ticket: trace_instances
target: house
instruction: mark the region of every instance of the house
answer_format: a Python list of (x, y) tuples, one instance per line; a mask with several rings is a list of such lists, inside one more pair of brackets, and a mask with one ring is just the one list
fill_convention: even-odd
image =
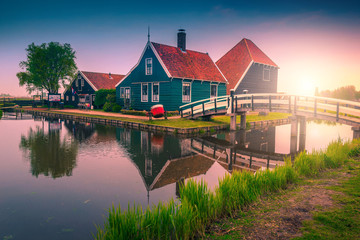
[(217, 65), (228, 81), (229, 83), (227, 90), (228, 95), (233, 88), (236, 94), (251, 93), (276, 93), (277, 89), (278, 71), (279, 67), (249, 39), (244, 38), (222, 57), (216, 62)]
[(101, 73), (82, 71), (79, 70), (67, 89), (65, 90), (64, 95), (64, 105), (72, 105), (76, 107), (83, 107), (85, 103), (89, 103), (92, 107), (95, 99), (95, 92), (101, 89), (115, 89), (115, 85), (125, 76), (123, 75), (107, 73)]
[(132, 108), (136, 110), (149, 110), (153, 105), (162, 104), (166, 111), (174, 111), (179, 109), (179, 106), (192, 102), (212, 97), (221, 96), (226, 94), (226, 79), (208, 54), (186, 49), (186, 35), (185, 30), (180, 29), (178, 33), (178, 43), (177, 47), (151, 42), (148, 40), (138, 62), (130, 71), (116, 86), (117, 103), (127, 108)]

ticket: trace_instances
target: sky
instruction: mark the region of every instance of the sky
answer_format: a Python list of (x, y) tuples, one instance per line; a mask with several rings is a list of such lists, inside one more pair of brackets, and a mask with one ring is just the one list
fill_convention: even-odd
[(38, 44), (52, 42), (69, 43), (76, 52), (76, 62), (79, 69), (86, 71), (127, 74), (137, 62), (146, 44), (148, 27), (150, 26), (150, 41), (176, 46), (176, 35), (179, 28), (186, 28), (188, 49), (209, 53), (214, 62), (220, 58), (243, 38), (249, 38), (279, 66), (278, 92), (313, 95), (316, 86), (321, 90), (332, 90), (342, 86), (353, 85), (360, 91), (360, 3), (356, 1), (318, 1), (269, 1), (260, 0), (246, 1), (221, 1), (217, 0), (199, 1), (105, 1), (85, 1), (67, 0), (57, 1), (49, 0), (45, 1), (35, 0), (30, 1), (0, 0), (0, 93), (8, 93), (15, 96), (27, 96), (25, 87), (19, 87), (16, 73), (23, 70), (18, 66), (20, 62), (26, 60), (26, 47), (32, 43)]

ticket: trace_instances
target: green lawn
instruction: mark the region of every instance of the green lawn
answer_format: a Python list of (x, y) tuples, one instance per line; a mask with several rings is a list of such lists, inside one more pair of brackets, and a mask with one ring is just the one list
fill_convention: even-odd
[[(217, 116), (213, 117), (210, 121), (196, 120), (191, 120), (182, 118), (172, 119), (164, 120), (166, 119), (158, 119), (148, 120), (132, 118), (120, 117), (111, 116), (95, 115), (74, 113), (70, 113), (58, 111), (54, 112), (60, 114), (65, 114), (78, 116), (91, 117), (106, 119), (118, 120), (126, 122), (131, 122), (142, 123), (152, 125), (171, 127), (180, 128), (189, 128), (206, 127), (217, 126), (226, 124), (226, 125), (230, 124), (230, 116)], [(271, 120), (287, 118), (291, 114), (281, 113), (270, 113), (266, 116), (250, 115), (247, 116), (247, 122), (267, 120)], [(240, 123), (240, 117), (239, 115), (237, 122)], [(40, 111), (43, 112), (48, 112), (46, 111)], [(100, 112), (99, 110), (95, 112)]]

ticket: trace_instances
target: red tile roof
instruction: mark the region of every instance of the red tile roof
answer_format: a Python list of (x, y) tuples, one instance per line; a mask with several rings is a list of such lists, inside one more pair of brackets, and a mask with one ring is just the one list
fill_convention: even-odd
[(200, 80), (207, 80), (221, 82), (226, 82), (226, 80), (208, 54), (194, 51), (190, 50), (186, 50), (186, 52), (184, 52), (179, 48), (162, 44), (154, 43), (152, 41), (151, 45), (152, 44), (167, 69), (172, 77), (193, 79)]
[(116, 74), (112, 74), (111, 72), (111, 77), (110, 79), (109, 73), (101, 73), (91, 72), (81, 71), (86, 77), (97, 89), (97, 90), (102, 89), (115, 89), (115, 85), (121, 80), (123, 79), (125, 75)]
[(272, 66), (278, 68), (278, 66), (264, 53), (250, 40), (244, 38), (222, 57), (216, 62), (217, 65), (228, 81), (229, 83), (227, 89), (228, 94), (232, 88), (233, 90), (240, 79), (241, 79), (252, 61), (258, 63)]

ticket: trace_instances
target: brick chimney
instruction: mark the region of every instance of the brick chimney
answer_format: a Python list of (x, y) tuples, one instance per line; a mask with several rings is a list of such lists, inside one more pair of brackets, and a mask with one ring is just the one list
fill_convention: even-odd
[(185, 29), (179, 29), (177, 35), (177, 47), (181, 49), (181, 50), (185, 52), (186, 50), (186, 36)]

